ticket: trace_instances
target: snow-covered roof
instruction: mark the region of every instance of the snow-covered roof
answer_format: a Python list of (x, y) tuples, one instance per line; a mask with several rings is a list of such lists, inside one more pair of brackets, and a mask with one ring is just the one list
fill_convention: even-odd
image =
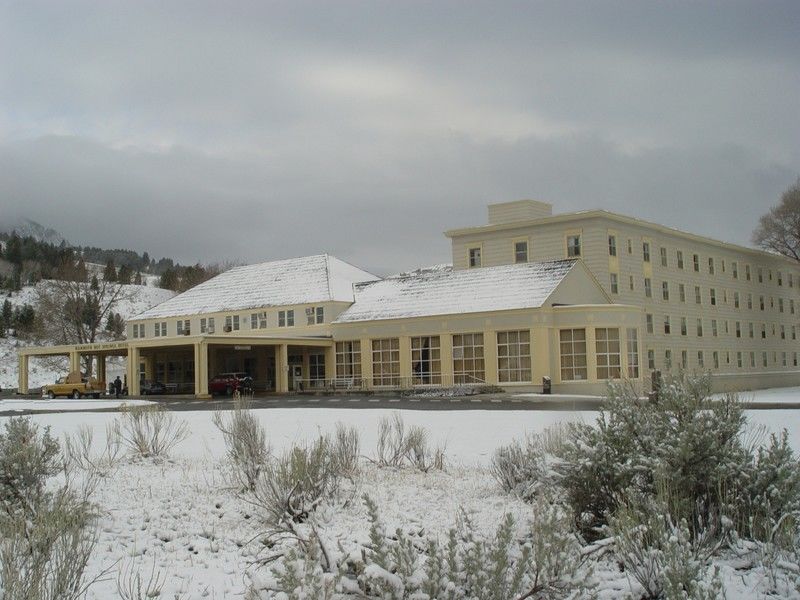
[(135, 319), (161, 318), (279, 306), (287, 306), (331, 301), (354, 302), (353, 285), (358, 282), (375, 281), (376, 276), (327, 254), (267, 262), (233, 268), (138, 315)]
[(405, 277), (395, 277), (356, 286), (355, 302), (334, 321), (338, 323), (509, 310), (541, 307), (547, 299), (577, 262), (575, 259), (548, 262), (516, 264), (463, 270), (443, 270), (418, 273)]

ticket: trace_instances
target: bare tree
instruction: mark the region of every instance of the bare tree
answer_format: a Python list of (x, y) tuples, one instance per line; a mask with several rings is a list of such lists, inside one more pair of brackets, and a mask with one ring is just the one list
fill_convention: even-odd
[(765, 250), (777, 253), (800, 262), (800, 177), (799, 179), (784, 192), (778, 205), (771, 208), (769, 212), (760, 218), (759, 224), (753, 233), (752, 241), (757, 245)]
[[(102, 337), (106, 334), (105, 327), (109, 316), (122, 301), (130, 299), (137, 293), (120, 284), (103, 280), (91, 284), (80, 281), (56, 280), (42, 281), (37, 287), (38, 303), (38, 329), (41, 336), (49, 341), (64, 344), (84, 344), (102, 341)], [(87, 374), (91, 374), (91, 361), (89, 356), (84, 362)]]

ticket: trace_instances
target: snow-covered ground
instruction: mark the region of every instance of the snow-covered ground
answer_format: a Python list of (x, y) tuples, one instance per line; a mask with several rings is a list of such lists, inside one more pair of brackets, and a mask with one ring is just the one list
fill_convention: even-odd
[(102, 399), (61, 400), (12, 398), (0, 400), (0, 412), (29, 412), (78, 411), (106, 410), (119, 408), (123, 406), (135, 406), (153, 404), (145, 400), (100, 398)]
[[(102, 509), (100, 540), (90, 565), (90, 576), (111, 568), (111, 577), (92, 586), (89, 597), (97, 599), (116, 597), (116, 572), (133, 567), (148, 575), (154, 567), (165, 581), (160, 597), (171, 598), (176, 593), (189, 600), (209, 598), (242, 598), (247, 574), (261, 550), (258, 540), (262, 530), (253, 508), (239, 500), (226, 487), (223, 439), (212, 423), (212, 412), (175, 412), (175, 417), (187, 422), (191, 435), (176, 448), (168, 462), (126, 461), (98, 486), (94, 499)], [(479, 530), (488, 535), (494, 532), (503, 514), (512, 513), (522, 528), (530, 517), (531, 507), (500, 491), (487, 468), (494, 449), (528, 433), (539, 431), (552, 424), (577, 419), (592, 421), (596, 413), (557, 411), (403, 411), (405, 424), (427, 426), (433, 443), (447, 442), (447, 472), (418, 473), (412, 470), (379, 469), (364, 459), (356, 497), (367, 492), (377, 501), (389, 532), (400, 526), (443, 536), (453, 524), (460, 509), (466, 510)], [(356, 427), (361, 434), (361, 453), (374, 457), (378, 419), (390, 415), (389, 410), (345, 411), (330, 409), (267, 409), (254, 411), (267, 430), (273, 451), (279, 452), (294, 444), (333, 430), (337, 420)], [(322, 536), (349, 549), (367, 540), (368, 522), (362, 502), (355, 501), (345, 506), (335, 505), (321, 512)], [(76, 431), (83, 424), (93, 428), (97, 444), (102, 444), (106, 425), (120, 415), (113, 413), (36, 414), (33, 419), (59, 436)], [(728, 586), (728, 599), (764, 598), (765, 574), (758, 571), (738, 571), (723, 562), (720, 568)], [(800, 412), (786, 410), (748, 411), (751, 420), (775, 432), (788, 426), (792, 446), (800, 449)], [(623, 598), (630, 584), (613, 568), (600, 571), (604, 599)]]
[[(125, 285), (124, 298), (114, 309), (126, 320), (174, 296), (172, 291), (150, 286)], [(28, 345), (28, 342), (12, 338), (0, 338), (0, 388), (16, 388), (18, 383), (18, 362), (17, 351), (18, 347)], [(32, 359), (29, 368), (29, 385), (33, 388), (53, 382), (59, 377), (65, 374), (68, 368), (68, 361), (60, 356), (46, 359)], [(14, 307), (29, 304), (37, 308), (37, 295), (35, 286), (27, 286), (18, 292), (12, 294), (9, 299)], [(124, 371), (123, 360), (113, 359), (109, 361), (108, 374), (113, 377)]]

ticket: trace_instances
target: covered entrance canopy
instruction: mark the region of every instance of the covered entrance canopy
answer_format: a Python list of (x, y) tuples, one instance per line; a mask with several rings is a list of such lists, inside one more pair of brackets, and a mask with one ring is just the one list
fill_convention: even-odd
[(89, 365), (94, 376), (100, 381), (106, 381), (106, 359), (110, 356), (128, 356), (128, 342), (124, 341), (70, 345), (64, 345), (44, 347), (27, 347), (19, 350), (18, 392), (23, 395), (29, 392), (28, 380), (30, 357), (42, 357), (63, 356), (69, 358), (69, 372), (82, 371), (81, 359), (89, 357), (91, 361)]
[(215, 375), (230, 372), (245, 372), (253, 378), (256, 391), (288, 392), (304, 381), (324, 380), (333, 376), (335, 369), (334, 345), (332, 339), (327, 337), (188, 335), (174, 338), (137, 340), (91, 344), (22, 348), (19, 352), (19, 393), (28, 393), (28, 370), (30, 357), (67, 356), (70, 362), (70, 371), (81, 371), (81, 357), (91, 356), (97, 360), (96, 378), (105, 381), (105, 357), (114, 355), (127, 357), (127, 379), (130, 396), (140, 396), (142, 381), (158, 381), (165, 384), (170, 392), (192, 394), (199, 398), (209, 398), (209, 379)]

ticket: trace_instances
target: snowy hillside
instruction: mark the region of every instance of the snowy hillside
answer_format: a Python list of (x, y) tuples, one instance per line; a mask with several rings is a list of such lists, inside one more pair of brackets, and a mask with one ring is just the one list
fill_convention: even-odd
[(0, 222), (0, 233), (10, 233), (14, 231), (21, 237), (32, 237), (38, 241), (58, 245), (63, 242), (68, 243), (64, 237), (57, 231), (51, 228), (46, 227), (35, 221), (25, 218), (6, 222)]
[[(125, 299), (114, 309), (126, 320), (174, 296), (175, 292), (155, 287), (148, 286), (126, 285), (124, 291)], [(0, 389), (16, 388), (18, 381), (18, 366), (17, 347), (30, 345), (30, 342), (13, 338), (0, 338)], [(31, 359), (29, 378), (29, 385), (34, 388), (50, 382), (65, 373), (67, 366), (66, 359), (58, 357), (50, 359)], [(8, 298), (14, 307), (30, 304), (36, 308), (37, 294), (35, 286), (26, 286), (19, 292), (11, 294)], [(48, 285), (45, 281), (37, 285)], [(115, 372), (112, 366), (111, 372)]]

